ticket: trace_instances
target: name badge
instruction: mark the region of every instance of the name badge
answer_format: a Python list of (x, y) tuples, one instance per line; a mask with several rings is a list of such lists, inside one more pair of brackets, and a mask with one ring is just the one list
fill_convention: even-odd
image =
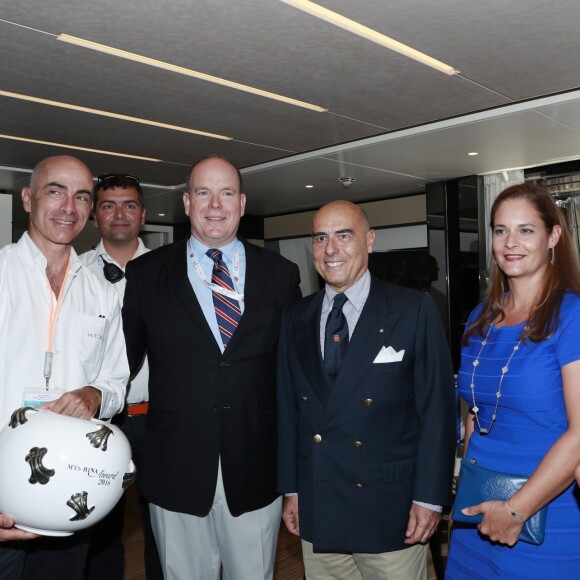
[(51, 402), (59, 398), (64, 394), (65, 390), (55, 389), (47, 390), (44, 388), (37, 389), (29, 388), (25, 388), (23, 395), (23, 407), (29, 407), (36, 408), (46, 403)]

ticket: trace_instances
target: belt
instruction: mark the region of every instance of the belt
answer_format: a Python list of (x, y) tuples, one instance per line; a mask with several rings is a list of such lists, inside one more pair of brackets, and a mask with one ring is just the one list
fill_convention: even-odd
[(146, 415), (148, 411), (149, 405), (149, 401), (140, 403), (130, 404), (127, 407), (127, 413), (129, 416), (133, 416)]

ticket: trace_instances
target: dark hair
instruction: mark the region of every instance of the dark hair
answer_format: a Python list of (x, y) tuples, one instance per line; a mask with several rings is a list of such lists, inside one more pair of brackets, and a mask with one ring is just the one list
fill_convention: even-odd
[(121, 188), (126, 189), (131, 188), (136, 190), (138, 194), (138, 200), (141, 208), (145, 208), (144, 195), (138, 178), (134, 176), (125, 174), (107, 174), (98, 177), (93, 193), (93, 199), (94, 207), (97, 208), (99, 192), (114, 188)]
[(223, 156), (215, 155), (212, 154), (204, 157), (195, 162), (193, 165), (191, 165), (187, 173), (186, 180), (186, 191), (189, 191), (190, 183), (190, 179), (193, 172), (196, 167), (203, 162), (210, 159), (216, 159), (221, 160), (227, 163), (232, 166), (235, 170), (238, 176), (240, 193), (242, 192), (242, 175), (240, 171), (236, 166)]
[[(508, 187), (497, 197), (492, 206), (490, 214), (490, 227), (493, 231), (496, 212), (503, 202), (513, 200), (524, 200), (533, 206), (544, 223), (547, 230), (550, 234), (556, 225), (560, 226), (561, 234), (557, 244), (550, 253), (552, 257), (551, 261), (546, 257), (547, 266), (521, 339), (539, 342), (551, 335), (558, 326), (560, 307), (567, 290), (580, 295), (580, 268), (563, 213), (559, 210), (550, 194), (545, 188), (533, 183), (524, 183)], [(496, 319), (503, 320), (505, 316), (503, 305), (504, 294), (509, 290), (507, 277), (499, 268), (493, 256), (491, 261), (489, 286), (479, 316), (466, 331), (463, 340), (465, 346), (468, 342), (470, 337), (475, 334), (483, 336), (487, 326)]]

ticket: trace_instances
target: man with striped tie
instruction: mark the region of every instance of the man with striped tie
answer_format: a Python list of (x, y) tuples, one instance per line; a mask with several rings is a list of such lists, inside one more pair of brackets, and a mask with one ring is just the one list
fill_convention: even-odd
[(236, 235), (247, 201), (241, 189), (241, 173), (224, 158), (208, 157), (191, 166), (183, 202), (191, 223), (191, 237), (155, 251), (129, 263), (126, 271), (127, 285), (123, 312), (129, 362), (136, 367), (147, 349), (150, 366), (150, 404), (141, 481), (143, 493), (149, 499), (154, 530), (166, 579), (217, 579), (222, 565), (225, 580), (272, 579), (276, 544), (280, 522), (281, 502), (276, 491), (276, 352), (282, 308), (300, 295), (298, 267), (277, 254), (246, 242)]

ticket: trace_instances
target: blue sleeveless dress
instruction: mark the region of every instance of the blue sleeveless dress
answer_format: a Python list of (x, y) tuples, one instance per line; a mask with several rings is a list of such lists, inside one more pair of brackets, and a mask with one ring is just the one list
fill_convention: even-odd
[[(568, 429), (562, 388), (561, 367), (580, 359), (580, 297), (567, 293), (561, 306), (559, 327), (552, 336), (538, 344), (530, 342), (522, 343), (512, 359), (503, 381), (496, 420), (488, 435), (480, 434), (476, 423), (465, 457), (476, 459), (480, 465), (499, 471), (530, 475), (554, 443)], [(478, 533), (476, 526), (454, 525), (446, 571), (446, 580), (474, 579), (487, 580), (494, 578), (530, 580), (535, 579), (580, 580), (580, 489), (574, 484), (549, 504), (545, 541), (540, 547), (520, 542), (512, 547), (493, 543)], [(492, 329), (475, 373), (475, 397), (482, 428), (488, 427), (495, 407), (501, 369), (506, 364), (522, 330), (523, 324)], [(483, 339), (476, 335), (463, 350), (458, 380), (460, 395), (473, 407), (470, 385), (474, 361), (479, 353)], [(480, 307), (471, 314), (469, 324), (475, 319)]]

